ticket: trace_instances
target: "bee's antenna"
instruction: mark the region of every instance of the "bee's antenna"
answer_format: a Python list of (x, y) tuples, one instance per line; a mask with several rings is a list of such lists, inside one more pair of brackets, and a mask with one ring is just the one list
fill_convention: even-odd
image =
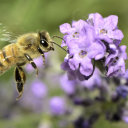
[[(52, 37), (52, 38), (56, 38), (55, 37), (60, 39), (64, 41), (66, 44), (66, 42), (62, 37), (55, 35), (53, 36)], [(58, 46), (62, 49), (67, 52), (67, 50), (66, 50), (58, 44), (55, 42), (51, 42), (54, 44)]]
[(67, 50), (66, 50), (58, 44), (56, 42), (52, 41), (50, 42), (56, 45), (62, 49), (67, 53)]
[(55, 37), (60, 39), (63, 40), (66, 44), (66, 42), (62, 37), (55, 35), (53, 36), (52, 37), (52, 38), (56, 38)]

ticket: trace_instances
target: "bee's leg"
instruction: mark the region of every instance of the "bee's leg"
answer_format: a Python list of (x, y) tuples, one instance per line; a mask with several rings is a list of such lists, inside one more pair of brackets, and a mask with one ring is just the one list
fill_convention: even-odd
[(43, 59), (43, 63), (45, 66), (45, 58), (44, 53), (40, 48), (39, 46), (38, 49), (38, 50), (41, 55), (42, 55)]
[(41, 54), (43, 59), (43, 63), (45, 66), (45, 58), (44, 54), (45, 53)]
[(36, 70), (36, 74), (38, 75), (38, 69), (36, 65), (33, 61), (31, 57), (27, 54), (24, 54), (27, 59), (35, 70)]
[(19, 94), (19, 96), (15, 99), (17, 100), (22, 96), (24, 88), (24, 85), (26, 78), (25, 74), (22, 68), (23, 67), (17, 66), (15, 69), (15, 78), (17, 86), (17, 90)]

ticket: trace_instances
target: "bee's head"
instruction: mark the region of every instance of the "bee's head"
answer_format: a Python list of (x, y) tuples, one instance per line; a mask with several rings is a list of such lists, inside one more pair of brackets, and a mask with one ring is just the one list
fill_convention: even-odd
[(42, 31), (38, 33), (39, 35), (39, 42), (40, 40), (39, 45), (40, 49), (44, 52), (47, 52), (51, 50), (54, 50), (54, 45), (53, 47), (52, 39), (50, 37), (49, 33), (45, 31)]

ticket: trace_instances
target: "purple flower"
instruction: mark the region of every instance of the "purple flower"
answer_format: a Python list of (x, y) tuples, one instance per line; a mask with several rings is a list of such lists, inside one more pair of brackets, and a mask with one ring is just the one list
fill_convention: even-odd
[(128, 86), (122, 85), (120, 86), (118, 86), (116, 90), (118, 95), (124, 98), (126, 98), (128, 95)]
[(61, 64), (61, 68), (65, 71), (67, 71), (68, 78), (69, 80), (73, 80), (76, 79), (76, 73), (72, 70), (71, 70), (69, 65), (66, 59), (65, 59), (63, 63)]
[(78, 119), (74, 121), (74, 124), (75, 128), (91, 128), (91, 126), (90, 122), (82, 117), (79, 117)]
[[(76, 46), (74, 41), (78, 41), (80, 33), (81, 33), (81, 29), (82, 30), (84, 25), (87, 25), (85, 21), (84, 20), (80, 20), (76, 22), (77, 21), (74, 21), (72, 23), (72, 28), (70, 24), (66, 23), (65, 23), (61, 25), (60, 26), (60, 32), (64, 34), (65, 34), (64, 39), (66, 41), (66, 45), (65, 42), (62, 42), (62, 46), (68, 46), (69, 50), (70, 48), (70, 44), (71, 44), (75, 47), (73, 48), (77, 47), (77, 43)], [(72, 40), (72, 44), (71, 42)]]
[(36, 97), (41, 98), (45, 97), (47, 94), (47, 90), (46, 86), (43, 82), (39, 80), (35, 80), (35, 82), (34, 80), (31, 86), (31, 89), (33, 93)]
[(74, 70), (71, 69), (69, 65), (68, 60), (65, 58), (64, 62), (61, 64), (61, 68), (65, 71), (67, 71), (67, 75), (69, 80), (74, 80), (78, 78), (78, 79), (82, 81), (86, 79), (85, 76), (80, 73), (79, 69), (74, 71)]
[(104, 40), (108, 42), (109, 43), (113, 43), (113, 40), (122, 40), (123, 38), (123, 34), (121, 30), (119, 30), (117, 26), (118, 22), (118, 17), (115, 15), (111, 15), (105, 18), (104, 18), (98, 13), (92, 13), (94, 14), (89, 14), (88, 23), (92, 25), (93, 26), (94, 26), (96, 34), (101, 40)]
[[(60, 31), (64, 34), (66, 34), (64, 38), (65, 38), (66, 44), (64, 45), (68, 46), (68, 48), (70, 56), (75, 55), (73, 54), (78, 54), (79, 57), (84, 58), (86, 56), (88, 56), (90, 58), (94, 58), (99, 59), (103, 57), (104, 55), (105, 50), (105, 46), (98, 40), (95, 40), (95, 35), (94, 28), (88, 24), (86, 24), (88, 23), (82, 20), (78, 20), (80, 21), (74, 21), (72, 22), (72, 26), (68, 27), (67, 28), (67, 23), (61, 25), (60, 27)], [(63, 43), (65, 43), (64, 41)], [(69, 26), (69, 23), (68, 25)]]
[[(107, 72), (107, 76), (114, 76), (123, 75), (125, 72), (125, 61), (127, 57), (125, 50), (126, 50), (126, 46), (119, 46), (119, 44), (123, 38), (123, 33), (119, 30), (117, 26), (118, 22), (118, 17), (114, 15), (111, 15), (105, 18), (104, 18), (98, 13), (93, 13), (95, 14), (90, 14), (88, 19), (87, 22), (93, 26), (94, 26), (97, 37), (98, 38), (102, 41), (103, 39), (105, 42), (105, 44), (107, 48), (106, 51), (107, 51), (106, 55), (108, 54), (105, 61), (105, 66), (107, 65), (108, 70)], [(107, 43), (111, 43), (112, 44), (107, 44)]]
[(68, 52), (65, 58), (64, 63), (68, 64), (68, 69), (66, 69), (70, 75), (70, 77), (72, 73), (74, 78), (79, 78), (79, 76), (77, 76), (77, 73), (81, 74), (86, 80), (90, 78), (93, 74), (95, 66), (93, 62), (94, 62), (98, 61), (102, 63), (105, 68), (104, 70), (108, 69), (107, 70), (107, 76), (114, 76), (123, 75), (125, 72), (125, 61), (127, 57), (125, 50), (126, 50), (126, 46), (119, 46), (120, 43), (123, 38), (123, 34), (121, 30), (119, 30), (117, 26), (118, 22), (118, 17), (114, 15), (111, 15), (105, 18), (104, 18), (98, 13), (93, 13), (95, 14), (90, 14), (88, 19), (85, 21), (83, 20), (73, 21), (71, 25), (67, 23), (60, 25), (60, 32), (64, 34), (62, 45), (63, 46), (67, 46), (67, 50)]
[(123, 116), (122, 119), (124, 122), (128, 124), (128, 116)]
[(59, 97), (56, 96), (56, 97), (51, 98), (50, 102), (50, 106), (51, 114), (56, 115), (61, 115), (65, 114), (66, 110), (65, 100), (63, 98)]
[[(80, 21), (76, 21), (72, 22), (72, 27), (68, 24), (67, 23), (60, 26), (60, 30), (63, 34), (67, 34), (64, 37), (66, 44), (62, 44), (63, 46), (66, 45), (68, 48), (69, 53), (65, 59), (67, 59), (67, 61), (72, 71), (73, 70), (79, 70), (82, 75), (87, 76), (91, 75), (93, 71), (93, 68), (92, 59), (98, 60), (104, 57), (106, 49), (104, 44), (99, 40), (96, 40), (94, 28), (86, 22), (82, 20), (78, 20)], [(63, 43), (65, 43), (64, 41)]]
[(117, 47), (115, 49), (115, 53), (113, 54), (109, 54), (106, 58), (105, 66), (106, 65), (108, 67), (107, 76), (114, 76), (112, 75), (117, 76), (126, 74), (125, 73), (125, 61), (127, 58), (126, 50), (126, 46), (123, 45), (118, 47), (114, 46)]
[(75, 93), (76, 85), (77, 81), (75, 80), (69, 80), (67, 75), (65, 75), (67, 74), (63, 75), (60, 79), (61, 88), (69, 95), (71, 95)]

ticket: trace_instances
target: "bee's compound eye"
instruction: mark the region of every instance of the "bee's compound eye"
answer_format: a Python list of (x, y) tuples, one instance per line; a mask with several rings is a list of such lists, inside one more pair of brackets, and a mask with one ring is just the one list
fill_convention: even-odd
[(45, 47), (49, 46), (48, 45), (47, 41), (43, 39), (44, 40), (40, 40), (40, 44), (44, 46)]

